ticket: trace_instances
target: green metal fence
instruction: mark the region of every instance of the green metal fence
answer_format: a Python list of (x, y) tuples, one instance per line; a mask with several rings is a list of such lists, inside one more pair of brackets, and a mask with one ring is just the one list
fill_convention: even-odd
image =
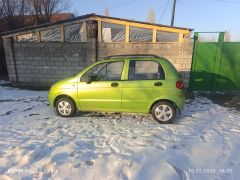
[(219, 32), (218, 42), (199, 42), (199, 34), (197, 31), (194, 35), (194, 48), (192, 65), (191, 72), (190, 80), (190, 84), (189, 89), (197, 91), (240, 91), (240, 42), (224, 42), (224, 38), (225, 32)]

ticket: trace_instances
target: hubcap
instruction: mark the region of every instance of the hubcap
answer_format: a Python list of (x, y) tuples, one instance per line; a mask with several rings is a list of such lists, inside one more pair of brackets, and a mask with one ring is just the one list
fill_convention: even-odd
[(155, 110), (155, 114), (158, 119), (162, 121), (168, 121), (173, 116), (173, 112), (171, 108), (167, 105), (159, 105)]
[(59, 112), (63, 115), (66, 116), (70, 114), (72, 109), (70, 104), (68, 103), (70, 102), (65, 101), (61, 101), (60, 103), (59, 101), (58, 108)]

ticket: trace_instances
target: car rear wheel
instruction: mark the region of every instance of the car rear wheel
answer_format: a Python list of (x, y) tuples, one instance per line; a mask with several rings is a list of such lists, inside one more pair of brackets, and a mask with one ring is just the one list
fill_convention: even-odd
[(56, 109), (56, 113), (62, 117), (70, 117), (74, 116), (76, 109), (75, 111), (75, 106), (71, 99), (64, 97), (62, 98), (61, 98), (58, 100), (57, 100), (55, 108)]
[(176, 116), (177, 111), (176, 110), (175, 106), (171, 103), (166, 101), (161, 101), (154, 104), (154, 106), (152, 108), (151, 113), (154, 119), (155, 120), (159, 123), (162, 124), (168, 124), (172, 123)]

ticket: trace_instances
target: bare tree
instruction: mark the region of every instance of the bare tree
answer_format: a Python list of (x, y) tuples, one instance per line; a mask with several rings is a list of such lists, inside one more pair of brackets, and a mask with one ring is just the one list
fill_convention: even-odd
[(0, 0), (0, 32), (3, 31), (11, 30), (20, 28), (36, 24), (49, 23), (52, 16), (52, 15), (69, 9), (70, 5), (69, 1), (67, 0)]
[(4, 13), (3, 10), (3, 2), (4, 1), (0, 0), (0, 18), (2, 18)]
[(154, 9), (152, 8), (151, 8), (148, 10), (147, 21), (151, 23), (155, 23), (156, 21), (156, 14)]
[(106, 6), (104, 10), (104, 16), (109, 16), (109, 8)]
[(24, 15), (27, 15), (29, 11), (28, 11), (30, 7), (29, 4), (28, 0), (0, 0), (0, 15), (1, 19), (6, 26), (7, 26), (7, 30), (9, 30), (24, 27), (25, 25), (25, 20), (26, 16)]
[(35, 16), (36, 23), (39, 24), (51, 22), (50, 21), (52, 15), (63, 11), (69, 9), (70, 5), (69, 1), (65, 0), (32, 0), (32, 8), (33, 6), (32, 12)]

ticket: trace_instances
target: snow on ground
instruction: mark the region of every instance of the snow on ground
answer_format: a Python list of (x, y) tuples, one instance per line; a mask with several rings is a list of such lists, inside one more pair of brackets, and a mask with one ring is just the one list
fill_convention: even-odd
[(81, 113), (75, 117), (68, 119), (57, 117), (47, 104), (47, 91), (38, 91), (22, 90), (1, 85), (6, 82), (0, 81), (0, 179), (82, 179), (86, 180), (91, 179), (124, 179), (164, 179), (238, 179), (240, 175), (240, 117), (239, 112), (215, 104), (206, 98), (196, 95), (194, 99), (188, 101), (184, 111), (173, 125), (161, 125), (157, 123), (149, 116), (123, 114)]

